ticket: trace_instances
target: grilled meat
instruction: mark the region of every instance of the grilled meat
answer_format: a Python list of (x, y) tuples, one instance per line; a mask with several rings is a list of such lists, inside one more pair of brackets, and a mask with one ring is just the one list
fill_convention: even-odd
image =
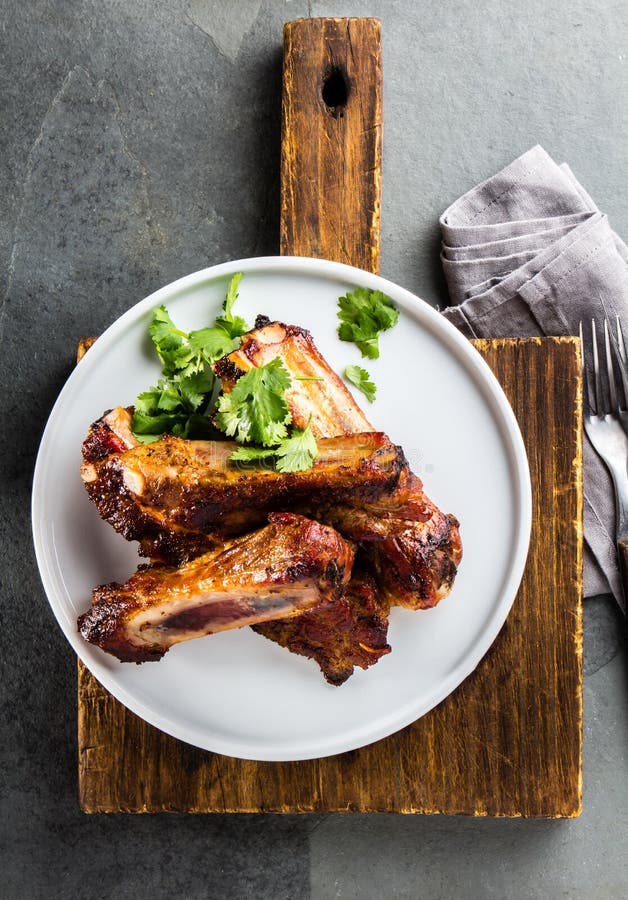
[(381, 605), (374, 583), (368, 575), (354, 573), (342, 597), (290, 619), (276, 620), (255, 625), (254, 630), (292, 652), (316, 660), (326, 680), (332, 685), (340, 686), (352, 675), (355, 667), (366, 669), (391, 651), (387, 642), (388, 608)]
[(132, 423), (133, 407), (117, 407), (104, 413), (102, 417), (91, 425), (82, 446), (83, 459), (87, 462), (96, 463), (115, 453), (120, 453), (139, 445), (132, 431)]
[[(305, 427), (309, 421), (318, 440), (319, 456), (311, 471), (287, 474), (227, 462), (235, 446), (229, 442), (186, 441), (168, 436), (150, 445), (139, 445), (131, 431), (132, 408), (112, 410), (93, 425), (83, 445), (83, 480), (102, 517), (128, 539), (139, 539), (144, 556), (183, 565), (178, 570), (160, 564), (140, 569), (125, 585), (106, 585), (94, 590), (93, 607), (78, 620), (83, 637), (124, 661), (157, 660), (176, 642), (246, 624), (293, 652), (316, 660), (329, 683), (341, 685), (357, 667), (367, 668), (391, 650), (386, 640), (390, 604), (420, 609), (435, 605), (451, 588), (462, 553), (457, 519), (440, 511), (424, 494), (421, 481), (409, 471), (401, 450), (374, 431), (348, 390), (317, 351), (307, 330), (258, 319), (255, 330), (243, 336), (240, 348), (213, 365), (227, 393), (244, 372), (280, 357), (293, 379), (286, 396), (294, 425)], [(255, 533), (224, 542), (225, 538), (259, 525), (271, 510), (292, 510), (268, 516), (270, 524)], [(354, 547), (341, 536), (359, 544), (362, 569), (350, 578)]]
[(78, 619), (78, 627), (84, 638), (124, 662), (141, 662), (159, 660), (173, 644), (212, 633), (272, 619), (284, 619), (322, 604), (329, 604), (341, 596), (349, 577), (353, 560), (353, 548), (333, 529), (294, 514), (271, 514), (267, 527), (230, 542), (176, 569), (158, 565), (141, 569), (124, 584), (109, 584), (94, 589), (92, 608)]
[(429, 500), (423, 492), (421, 481), (416, 475), (403, 476), (396, 490), (372, 504), (331, 504), (310, 513), (335, 528), (362, 547), (384, 599), (389, 606), (398, 605), (413, 609), (428, 608), (437, 604), (451, 589), (462, 555), (462, 548), (457, 520), (453, 516), (445, 514)]
[(86, 462), (82, 465), (82, 477), (88, 492), (103, 518), (127, 539), (140, 541), (144, 555), (169, 562), (178, 563), (214, 545), (217, 539), (243, 532), (262, 523), (269, 512), (293, 509), (307, 498), (332, 498), (338, 501), (358, 496), (372, 501), (395, 487), (406, 465), (402, 450), (390, 443), (386, 436), (377, 432), (326, 439), (319, 442), (319, 454), (311, 470), (283, 474), (271, 468), (230, 463), (229, 458), (236, 446), (233, 442), (191, 441), (169, 436), (94, 460), (100, 449), (93, 435), (104, 431), (100, 421), (91, 428), (85, 443)]
[[(443, 514), (424, 493), (421, 481), (405, 467), (396, 488), (375, 500), (357, 496), (347, 502), (327, 497), (322, 505), (312, 497), (300, 511), (334, 526), (344, 535), (360, 544), (384, 596), (390, 605), (401, 605), (414, 609), (432, 607), (450, 591), (462, 554), (458, 520), (454, 516)], [(310, 414), (316, 416), (317, 435), (325, 436), (354, 430), (353, 407), (357, 408), (346, 387), (329, 368), (314, 346), (310, 335), (300, 329), (274, 322), (245, 335), (242, 348), (219, 361), (214, 368), (225, 380), (225, 389), (229, 391), (242, 372), (280, 357), (293, 374), (321, 374), (325, 382), (296, 382), (297, 387), (291, 397), (290, 410), (295, 421), (306, 422)], [(364, 414), (358, 410), (362, 420), (359, 427), (364, 428)]]
[[(343, 435), (374, 430), (355, 401), (351, 393), (317, 350), (308, 331), (299, 327), (272, 322), (243, 335), (240, 348), (215, 363), (213, 367), (215, 372), (221, 379), (223, 391), (229, 392), (239, 377), (250, 369), (263, 366), (275, 358), (280, 358), (291, 376), (292, 383), (285, 395), (293, 423), (303, 429), (311, 420), (311, 428), (317, 438)], [(296, 380), (304, 377), (320, 379), (315, 381)]]

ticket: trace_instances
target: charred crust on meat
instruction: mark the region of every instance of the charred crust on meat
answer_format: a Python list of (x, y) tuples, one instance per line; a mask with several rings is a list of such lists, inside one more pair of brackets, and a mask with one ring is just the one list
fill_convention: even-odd
[(295, 564), (289, 566), (281, 576), (272, 576), (273, 582), (281, 583), (282, 582), (291, 582), (303, 579), (309, 577), (314, 574), (318, 574), (320, 567), (314, 559), (302, 560)]
[(283, 332), (282, 340), (292, 337), (300, 336), (313, 345), (312, 337), (310, 332), (298, 326), (288, 325), (269, 318), (263, 315), (258, 315), (255, 321), (255, 328), (241, 336), (240, 348), (212, 363), (213, 372), (227, 385), (231, 385), (243, 375), (244, 371), (233, 358), (239, 354), (252, 361), (258, 352), (264, 345), (263, 332), (268, 326), (281, 328)]
[[(130, 429), (134, 406), (123, 408), (107, 409), (100, 418), (91, 424), (86, 437), (82, 445), (82, 453), (85, 463), (95, 463), (103, 460), (112, 454), (125, 452), (130, 446), (127, 440), (133, 440)], [(125, 440), (125, 434), (116, 432), (108, 420), (112, 413), (117, 413), (113, 420), (122, 428), (123, 432), (128, 430), (128, 435)]]
[(85, 487), (102, 518), (109, 522), (116, 531), (129, 541), (137, 540), (140, 544), (139, 552), (142, 556), (175, 565), (179, 565), (201, 554), (216, 544), (216, 539), (208, 529), (203, 532), (187, 532), (182, 529), (176, 530), (172, 527), (161, 528), (147, 515), (141, 509), (136, 498), (125, 486), (119, 458), (113, 458), (100, 467), (96, 481), (86, 483)]
[(335, 560), (330, 560), (325, 570), (325, 577), (330, 583), (336, 585), (338, 588), (342, 583), (344, 574), (338, 564)]
[(124, 452), (127, 448), (123, 441), (116, 435), (111, 426), (101, 419), (93, 423), (82, 445), (82, 451), (83, 459), (87, 462), (97, 462), (102, 460), (114, 453)]
[(86, 483), (85, 487), (90, 497), (95, 504), (102, 518), (109, 522), (115, 530), (128, 540), (134, 540), (143, 537), (147, 529), (150, 531), (151, 525), (142, 514), (134, 498), (124, 484), (123, 475), (118, 457), (108, 461), (99, 468), (97, 480)]
[(414, 609), (422, 609), (434, 607), (451, 589), (462, 553), (457, 520), (452, 516), (443, 514), (436, 510), (429, 528), (423, 523), (417, 523), (416, 527), (407, 527), (394, 536), (374, 546), (371, 557), (374, 571), (379, 584), (391, 603)]
[(173, 565), (181, 565), (203, 554), (217, 545), (218, 539), (210, 534), (174, 532), (166, 529), (161, 530), (154, 527), (152, 534), (145, 534), (139, 542), (139, 552), (141, 556), (148, 558), (155, 562), (161, 562)]
[(228, 356), (224, 356), (213, 364), (212, 368), (217, 377), (226, 382), (233, 382), (238, 380), (244, 373), (242, 369), (236, 365), (234, 361)]
[[(262, 315), (257, 317), (254, 329), (242, 336), (242, 343), (248, 346), (253, 346), (257, 349), (259, 345), (256, 340), (256, 332), (261, 331), (269, 326), (276, 326), (284, 330), (284, 337), (302, 336), (312, 343), (312, 336), (310, 331), (300, 326), (285, 323), (278, 320), (272, 320), (268, 317)], [(258, 320), (263, 320), (263, 324), (258, 325)]]
[(78, 629), (85, 640), (106, 650), (123, 662), (141, 663), (160, 660), (168, 649), (159, 646), (141, 645), (130, 643), (124, 632), (120, 628), (120, 613), (126, 611), (128, 603), (116, 599), (115, 588), (120, 586), (114, 584), (102, 586), (94, 591), (94, 603), (89, 610), (78, 618)]

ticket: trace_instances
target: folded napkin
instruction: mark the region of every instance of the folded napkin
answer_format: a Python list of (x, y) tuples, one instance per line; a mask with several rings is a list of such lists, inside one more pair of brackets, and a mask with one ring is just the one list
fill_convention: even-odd
[[(442, 259), (452, 305), (442, 313), (468, 337), (489, 338), (577, 335), (579, 322), (619, 315), (624, 334), (628, 336), (628, 248), (611, 229), (606, 216), (602, 214), (566, 164), (559, 165), (538, 145), (452, 204), (441, 217)], [(585, 437), (584, 452), (584, 595), (612, 592), (626, 613), (617, 565), (614, 534), (615, 522), (614, 492), (606, 468)]]

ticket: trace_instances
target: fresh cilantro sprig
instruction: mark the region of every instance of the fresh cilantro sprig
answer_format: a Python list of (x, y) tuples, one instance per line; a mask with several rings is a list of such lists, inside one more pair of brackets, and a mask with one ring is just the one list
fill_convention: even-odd
[(228, 353), (233, 349), (233, 338), (221, 327), (210, 327), (186, 333), (177, 328), (172, 321), (166, 308), (162, 305), (154, 310), (149, 332), (163, 367), (163, 374), (167, 379), (176, 376), (185, 376), (201, 372), (215, 360)]
[(311, 429), (311, 422), (303, 429), (294, 427), (289, 431), (291, 416), (284, 394), (291, 384), (290, 376), (280, 358), (275, 358), (264, 366), (252, 369), (240, 377), (230, 392), (218, 398), (214, 420), (217, 427), (243, 445), (235, 450), (229, 459), (235, 462), (272, 462), (274, 468), (282, 472), (294, 472), (310, 469), (318, 453), (316, 441)]
[(233, 437), (240, 443), (251, 442), (267, 447), (278, 444), (287, 437), (287, 424), (292, 420), (284, 395), (291, 382), (290, 377), (281, 359), (276, 358), (264, 366), (251, 369), (239, 378), (230, 392), (218, 397), (215, 419), (216, 426), (228, 436)]
[(136, 400), (132, 426), (136, 438), (142, 442), (152, 442), (167, 433), (186, 438), (206, 438), (211, 430), (208, 414), (208, 406), (214, 391), (215, 381), (211, 366), (214, 361), (231, 352), (239, 345), (239, 336), (250, 329), (243, 319), (232, 312), (242, 274), (238, 273), (231, 279), (223, 307), (223, 315), (217, 318), (214, 326), (186, 332), (176, 327), (164, 305), (154, 310), (149, 332), (162, 366), (162, 377), (157, 384), (139, 395)]
[(344, 374), (345, 378), (366, 396), (369, 402), (373, 403), (376, 396), (376, 385), (370, 380), (371, 376), (364, 368), (356, 365), (347, 365)]
[[(242, 275), (238, 273), (231, 279), (222, 309), (213, 326), (186, 332), (177, 327), (163, 304), (154, 310), (149, 332), (162, 366), (162, 375), (157, 384), (137, 396), (132, 425), (136, 438), (143, 442), (156, 441), (166, 432), (184, 438), (210, 437), (212, 424), (242, 445), (230, 457), (235, 462), (270, 461), (277, 471), (294, 472), (310, 469), (318, 452), (310, 421), (304, 429), (293, 426), (285, 394), (291, 383), (291, 377), (280, 358), (276, 358), (264, 366), (253, 368), (238, 379), (231, 391), (218, 397), (212, 418), (211, 402), (215, 392), (216, 379), (211, 364), (239, 347), (240, 337), (250, 329), (245, 320), (232, 312)], [(323, 380), (312, 376), (295, 376), (295, 380)]]
[(216, 326), (223, 329), (232, 339), (238, 338), (250, 330), (250, 327), (242, 317), (232, 315), (232, 308), (234, 303), (238, 296), (237, 290), (242, 278), (242, 273), (238, 273), (231, 279), (223, 306), (224, 315), (216, 318)]
[(341, 322), (338, 328), (338, 335), (341, 340), (356, 343), (364, 357), (374, 359), (379, 357), (379, 347), (378, 340), (381, 333), (391, 328), (397, 323), (399, 314), (389, 297), (380, 291), (358, 287), (354, 290), (339, 298), (338, 303), (339, 309), (337, 314)]
[(318, 454), (318, 449), (315, 437), (311, 429), (311, 421), (309, 421), (305, 429), (293, 428), (291, 436), (280, 443), (277, 452), (277, 458), (276, 468), (283, 472), (293, 472), (306, 470), (311, 468)]
[(277, 470), (283, 472), (295, 472), (310, 469), (318, 453), (317, 443), (311, 429), (311, 424), (309, 421), (305, 429), (293, 428), (292, 434), (281, 441), (274, 447), (262, 447), (242, 446), (236, 449), (230, 457), (231, 461), (249, 462), (272, 461)]
[(170, 379), (162, 378), (157, 385), (142, 393), (136, 399), (133, 420), (133, 430), (137, 439), (145, 443), (154, 441), (166, 432), (183, 438), (208, 436), (210, 432), (210, 423), (206, 416), (201, 415), (201, 411), (214, 386), (204, 371), (194, 374)]

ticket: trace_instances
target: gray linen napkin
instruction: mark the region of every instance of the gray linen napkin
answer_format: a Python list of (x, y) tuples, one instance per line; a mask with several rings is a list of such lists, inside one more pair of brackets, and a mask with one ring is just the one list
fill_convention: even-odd
[[(624, 334), (628, 334), (628, 247), (612, 232), (606, 216), (601, 213), (566, 164), (558, 165), (537, 145), (490, 179), (477, 186), (453, 203), (441, 217), (442, 259), (452, 305), (442, 313), (468, 337), (514, 337), (576, 335), (580, 320), (620, 317)], [(584, 596), (612, 591), (626, 613), (617, 565), (614, 535), (614, 496), (608, 472), (585, 437), (584, 454)]]

